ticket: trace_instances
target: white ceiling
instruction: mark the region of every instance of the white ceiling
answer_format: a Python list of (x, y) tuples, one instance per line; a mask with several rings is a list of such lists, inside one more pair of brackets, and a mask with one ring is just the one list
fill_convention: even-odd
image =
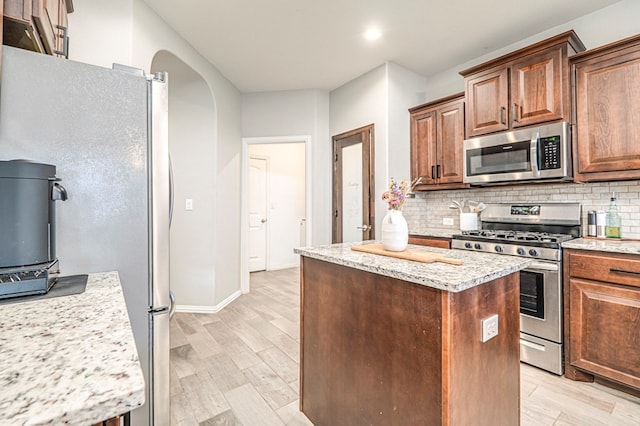
[[(392, 61), (421, 75), (428, 76), (447, 69), (619, 1), (617, 0), (310, 0), (144, 0), (167, 22), (232, 82), (242, 93), (315, 88), (331, 90), (388, 61)], [(376, 42), (367, 42), (361, 36), (370, 25), (377, 25), (383, 30), (383, 37)]]

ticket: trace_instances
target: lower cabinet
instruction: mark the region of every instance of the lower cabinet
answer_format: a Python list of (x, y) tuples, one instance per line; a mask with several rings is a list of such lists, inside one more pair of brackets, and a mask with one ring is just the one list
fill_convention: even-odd
[(565, 350), (565, 377), (575, 380), (592, 381), (595, 377), (611, 381), (635, 391), (640, 391), (640, 256), (588, 251), (566, 250), (564, 255), (565, 273)]
[(451, 247), (451, 239), (449, 238), (434, 237), (430, 237), (415, 235), (409, 235), (409, 244), (412, 244), (439, 248), (450, 249)]

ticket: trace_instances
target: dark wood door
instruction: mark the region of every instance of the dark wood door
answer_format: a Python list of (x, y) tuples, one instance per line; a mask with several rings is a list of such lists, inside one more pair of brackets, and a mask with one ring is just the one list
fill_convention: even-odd
[(449, 103), (438, 110), (437, 132), (438, 136), (437, 159), (436, 175), (439, 179), (439, 183), (462, 183), (463, 179), (463, 166), (464, 118), (464, 101), (463, 99)]
[(558, 47), (535, 55), (529, 56), (515, 63), (511, 67), (511, 127), (525, 126), (559, 119), (563, 118), (563, 81), (562, 48)]
[(436, 129), (436, 110), (429, 110), (427, 111), (412, 112), (410, 116), (411, 146), (411, 178), (413, 182), (416, 178), (421, 178), (420, 185), (432, 185), (436, 183), (437, 146)]
[(332, 237), (333, 243), (360, 241), (373, 239), (375, 235), (375, 209), (374, 205), (375, 195), (374, 172), (374, 124), (333, 136), (333, 156), (334, 160), (333, 179), (333, 214)]
[(574, 146), (576, 168), (575, 173), (576, 180), (585, 181), (628, 179), (640, 179), (640, 100), (640, 37), (635, 37), (635, 41), (620, 48), (612, 47), (610, 51), (605, 50), (600, 54), (574, 64), (575, 70), (576, 124), (577, 136), (574, 140)]
[(508, 89), (508, 67), (502, 67), (465, 80), (468, 111), (466, 133), (468, 137), (509, 129)]

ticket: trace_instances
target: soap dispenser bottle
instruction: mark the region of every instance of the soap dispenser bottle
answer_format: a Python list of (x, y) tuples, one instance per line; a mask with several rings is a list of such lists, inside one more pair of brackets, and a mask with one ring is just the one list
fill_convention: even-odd
[(621, 218), (616, 201), (615, 193), (614, 193), (610, 200), (610, 205), (606, 217), (605, 236), (608, 238), (621, 238)]

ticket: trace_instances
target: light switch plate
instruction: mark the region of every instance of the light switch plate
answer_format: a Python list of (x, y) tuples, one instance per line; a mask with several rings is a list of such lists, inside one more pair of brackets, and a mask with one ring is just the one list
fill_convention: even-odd
[(488, 317), (481, 320), (481, 324), (482, 334), (481, 340), (483, 343), (489, 340), (498, 335), (498, 331), (499, 325), (498, 320), (499, 318), (497, 314)]

